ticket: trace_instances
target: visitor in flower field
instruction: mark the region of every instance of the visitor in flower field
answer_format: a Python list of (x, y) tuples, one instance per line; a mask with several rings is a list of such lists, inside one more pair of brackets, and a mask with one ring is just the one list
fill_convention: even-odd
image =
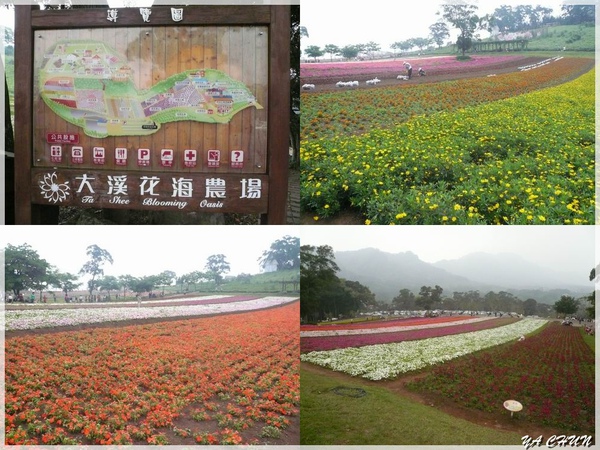
[(410, 63), (406, 62), (403, 63), (403, 64), (407, 71), (408, 78), (410, 79), (412, 76), (412, 67)]
[(425, 76), (426, 74), (426, 73), (423, 68), (419, 67), (418, 72), (419, 76)]

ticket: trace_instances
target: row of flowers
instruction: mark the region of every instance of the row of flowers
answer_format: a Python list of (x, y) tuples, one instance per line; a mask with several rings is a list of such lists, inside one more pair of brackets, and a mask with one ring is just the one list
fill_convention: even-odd
[(5, 327), (6, 331), (78, 325), (84, 324), (130, 320), (179, 317), (198, 316), (257, 310), (285, 304), (298, 300), (294, 297), (266, 297), (256, 299), (223, 303), (217, 298), (211, 303), (180, 306), (149, 306), (109, 308), (79, 309), (12, 310), (3, 312), (0, 317), (4, 316)]
[(327, 351), (315, 351), (301, 355), (301, 360), (329, 368), (338, 371), (373, 380), (390, 379), (400, 374), (447, 361), (477, 351), (511, 341), (536, 330), (545, 324), (546, 320), (536, 319), (524, 319), (515, 323), (491, 329), (433, 338), (386, 344), (352, 347)]
[(565, 58), (528, 72), (517, 72), (488, 77), (461, 79), (447, 82), (403, 85), (392, 87), (364, 90), (340, 91), (312, 94), (302, 93), (302, 101), (301, 134), (302, 138), (312, 140), (343, 135), (363, 134), (373, 129), (391, 128), (415, 116), (442, 111), (451, 111), (515, 96), (565, 82), (590, 67), (590, 60), (583, 58)]
[(451, 322), (459, 320), (464, 320), (466, 316), (459, 315), (453, 316), (423, 317), (406, 317), (381, 320), (364, 320), (356, 322), (352, 322), (328, 324), (317, 324), (319, 325), (305, 324), (301, 324), (301, 332), (306, 331), (341, 330), (375, 328), (388, 327), (403, 326), (422, 325), (438, 323)]
[(444, 327), (445, 328), (457, 325), (461, 325), (485, 321), (495, 318), (490, 316), (483, 317), (463, 318), (459, 317), (449, 318), (443, 318), (451, 320), (442, 320), (431, 323), (414, 324), (410, 322), (406, 324), (388, 324), (387, 326), (344, 329), (320, 330), (309, 330), (303, 331), (301, 327), (301, 337), (316, 337), (339, 336), (364, 335), (372, 334), (391, 333), (402, 331), (406, 331), (428, 329)]
[(394, 343), (445, 336), (453, 335), (498, 327), (513, 323), (516, 319), (506, 318), (496, 318), (492, 320), (479, 321), (475, 320), (474, 321), (440, 327), (425, 327), (388, 333), (368, 334), (339, 335), (316, 337), (303, 337), (301, 334), (301, 352), (322, 351), (363, 346)]
[[(357, 76), (374, 74), (382, 77), (386, 74), (397, 74), (406, 72), (404, 65), (405, 59), (397, 60), (354, 62), (304, 63), (300, 67), (300, 78), (309, 82), (314, 78), (328, 78), (343, 77), (352, 78)], [(415, 67), (425, 67), (428, 71), (433, 70), (437, 73), (445, 73), (459, 71), (479, 70), (487, 68), (493, 69), (505, 64), (518, 65), (520, 61), (528, 58), (521, 55), (504, 55), (500, 56), (476, 55), (465, 61), (460, 61), (452, 56), (411, 59), (407, 60)]]
[(283, 307), (237, 314), (158, 323), (8, 337), (5, 343), (5, 444), (43, 445), (210, 444), (263, 444), (268, 435), (270, 443), (293, 423), (298, 423), (300, 396), (299, 392), (298, 325), (299, 306), (297, 302)]
[(392, 129), (376, 130), (362, 136), (348, 138), (304, 140), (301, 147), (301, 204), (304, 209), (313, 213), (316, 220), (333, 215), (350, 205), (365, 216), (365, 224), (588, 224), (594, 222), (594, 179), (595, 123), (594, 119), (595, 71), (592, 70), (572, 82), (512, 98), (458, 111), (419, 117)]
[[(203, 296), (182, 298), (155, 300), (140, 300), (144, 306), (159, 306), (163, 305), (174, 306), (208, 304), (226, 303), (252, 300), (258, 298), (257, 296), (248, 296), (213, 295), (209, 296)], [(135, 301), (116, 301), (112, 302), (102, 301), (104, 302), (78, 303), (46, 303), (42, 304), (36, 303), (12, 304), (6, 305), (8, 309), (57, 309), (80, 308), (109, 307), (125, 307), (133, 305), (137, 305), (141, 302)]]
[(521, 420), (570, 431), (594, 434), (595, 426), (595, 364), (594, 353), (584, 342), (579, 328), (562, 326), (555, 322), (550, 324), (539, 333), (513, 345), (488, 350), (435, 367), (426, 375), (408, 384), (411, 389), (422, 392), (433, 392), (441, 395), (464, 407), (495, 413), (503, 412), (503, 402), (508, 399), (518, 400), (523, 406), (523, 410), (518, 413)]

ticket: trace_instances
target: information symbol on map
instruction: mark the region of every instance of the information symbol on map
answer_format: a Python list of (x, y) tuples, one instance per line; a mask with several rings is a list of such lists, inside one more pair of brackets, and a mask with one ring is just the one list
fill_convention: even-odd
[(74, 164), (79, 164), (83, 163), (83, 147), (77, 146), (73, 146), (71, 150), (71, 162)]
[(184, 166), (187, 168), (191, 168), (196, 167), (197, 163), (197, 151), (192, 149), (187, 149), (185, 150), (184, 151)]
[(161, 165), (164, 167), (172, 167), (173, 165), (174, 153), (172, 149), (161, 149)]
[(138, 149), (138, 166), (150, 166), (150, 149)]
[(208, 167), (215, 167), (215, 168), (220, 166), (220, 150), (208, 150), (207, 161)]
[(105, 164), (105, 148), (103, 147), (93, 147), (93, 163), (96, 164), (100, 165)]
[(50, 147), (50, 152), (51, 162), (59, 163), (62, 162), (62, 146), (58, 145), (54, 145)]
[(115, 159), (116, 165), (123, 166), (127, 165), (127, 148), (115, 148)]
[(240, 150), (233, 150), (231, 153), (230, 164), (231, 168), (243, 168), (244, 158), (244, 152)]

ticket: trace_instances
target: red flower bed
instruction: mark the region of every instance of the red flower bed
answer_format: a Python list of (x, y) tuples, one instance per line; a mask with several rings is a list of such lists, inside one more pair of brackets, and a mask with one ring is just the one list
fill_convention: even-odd
[(262, 444), (265, 428), (273, 435), (297, 420), (299, 403), (298, 319), (299, 303), (282, 307), (248, 313), (115, 328), (105, 328), (8, 338), (5, 343), (6, 381), (5, 410), (6, 444), (80, 444), (84, 445), (127, 444)]
[(490, 412), (500, 412), (508, 414), (503, 408), (503, 401), (513, 398), (523, 404), (523, 411), (519, 412), (519, 417), (530, 422), (558, 428), (570, 432), (595, 433), (595, 365), (594, 354), (583, 340), (579, 329), (552, 323), (537, 334), (520, 342), (457, 359), (434, 367), (428, 375), (410, 384), (413, 390), (437, 392), (452, 399), (460, 405)]
[(445, 316), (430, 318), (426, 317), (420, 318), (405, 318), (388, 320), (372, 321), (366, 321), (355, 323), (351, 323), (324, 325), (301, 325), (300, 331), (318, 331), (359, 329), (403, 326), (426, 325), (466, 320), (470, 319), (470, 316)]
[(306, 353), (312, 351), (331, 350), (352, 347), (360, 347), (368, 345), (386, 344), (390, 343), (424, 339), (487, 329), (493, 328), (517, 321), (516, 319), (506, 318), (499, 318), (479, 322), (457, 325), (451, 325), (444, 327), (386, 333), (355, 335), (316, 337), (301, 337), (300, 344), (302, 353)]

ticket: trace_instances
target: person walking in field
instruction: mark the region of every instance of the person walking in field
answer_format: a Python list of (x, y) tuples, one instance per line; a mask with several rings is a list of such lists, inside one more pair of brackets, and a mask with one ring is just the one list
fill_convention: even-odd
[(410, 63), (406, 62), (403, 63), (403, 64), (407, 71), (408, 79), (411, 79), (412, 75), (412, 67)]

